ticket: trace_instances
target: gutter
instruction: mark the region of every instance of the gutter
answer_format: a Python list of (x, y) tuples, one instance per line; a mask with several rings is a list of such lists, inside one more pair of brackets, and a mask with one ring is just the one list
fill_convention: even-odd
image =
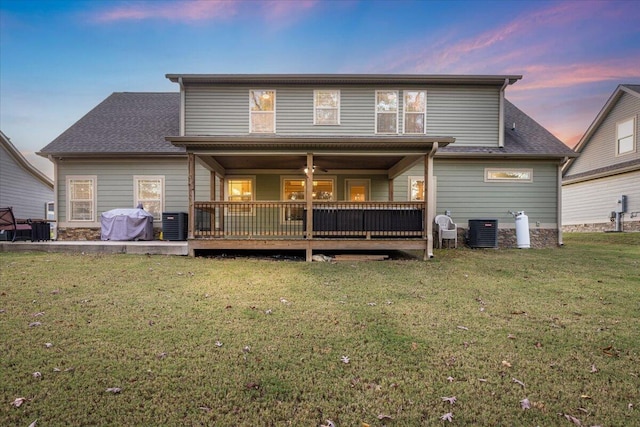
[(499, 132), (498, 147), (504, 147), (505, 133), (505, 126), (504, 119), (505, 121), (504, 102), (504, 95), (506, 87), (508, 86), (510, 82), (509, 78), (505, 78), (504, 83), (501, 88), (499, 94)]
[(186, 105), (185, 107), (186, 95), (185, 88), (183, 82), (183, 78), (179, 76), (178, 81), (180, 89), (180, 105), (179, 132), (180, 136), (185, 136), (185, 113)]

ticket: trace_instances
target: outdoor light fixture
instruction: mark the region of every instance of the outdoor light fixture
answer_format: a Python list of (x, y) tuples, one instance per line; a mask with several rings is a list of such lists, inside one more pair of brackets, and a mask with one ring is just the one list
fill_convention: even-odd
[[(308, 174), (309, 170), (308, 167), (305, 166), (303, 170), (305, 174)], [(315, 173), (316, 167), (314, 164), (312, 167), (312, 173)]]

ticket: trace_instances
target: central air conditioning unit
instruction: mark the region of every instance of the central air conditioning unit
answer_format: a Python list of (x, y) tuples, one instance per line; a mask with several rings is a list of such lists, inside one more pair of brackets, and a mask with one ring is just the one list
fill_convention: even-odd
[(185, 212), (163, 212), (162, 217), (162, 226), (163, 240), (174, 241), (183, 241), (187, 239), (188, 227), (188, 214)]
[(498, 248), (498, 219), (470, 219), (468, 222), (469, 227), (468, 236), (468, 245), (472, 248)]

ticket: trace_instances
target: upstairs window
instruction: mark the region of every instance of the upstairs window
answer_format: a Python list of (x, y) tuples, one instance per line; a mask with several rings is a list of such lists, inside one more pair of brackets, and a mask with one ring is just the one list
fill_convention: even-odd
[(314, 125), (340, 125), (340, 90), (314, 90)]
[(96, 177), (74, 176), (69, 176), (67, 179), (68, 205), (67, 219), (70, 221), (81, 221), (92, 222), (96, 221), (96, 200), (95, 196), (96, 182)]
[(376, 133), (381, 134), (398, 134), (398, 91), (381, 90), (376, 92)]
[(409, 134), (424, 134), (426, 131), (426, 91), (421, 91), (409, 90), (404, 92), (404, 133)]
[(276, 95), (274, 90), (250, 90), (250, 133), (275, 133), (275, 97)]
[(633, 152), (635, 151), (635, 139), (634, 137), (635, 121), (634, 117), (624, 121), (617, 124), (617, 131), (616, 135), (617, 141), (617, 155)]
[(134, 176), (134, 205), (137, 206), (141, 204), (144, 210), (152, 214), (155, 221), (162, 221), (164, 185), (164, 177), (158, 176)]

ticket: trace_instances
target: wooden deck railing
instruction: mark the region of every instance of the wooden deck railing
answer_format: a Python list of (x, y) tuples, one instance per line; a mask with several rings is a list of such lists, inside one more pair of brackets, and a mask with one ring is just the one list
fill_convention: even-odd
[[(194, 203), (195, 213), (195, 224), (194, 237), (199, 238), (270, 238), (301, 239), (307, 236), (306, 203), (297, 201), (239, 202), (198, 202)], [(313, 202), (312, 235), (317, 237), (354, 238), (391, 237), (409, 237), (414, 238), (424, 236), (424, 203), (418, 202), (328, 202)]]

